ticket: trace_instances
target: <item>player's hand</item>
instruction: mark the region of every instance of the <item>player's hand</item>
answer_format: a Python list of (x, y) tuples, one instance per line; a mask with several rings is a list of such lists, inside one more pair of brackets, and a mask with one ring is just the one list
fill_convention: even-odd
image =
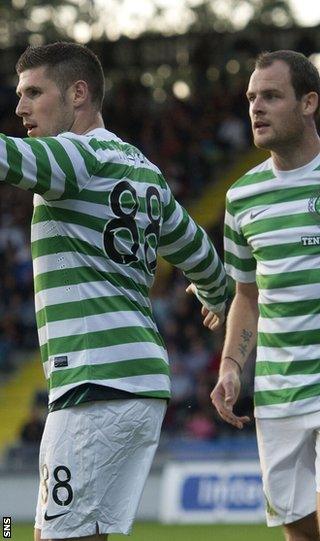
[(224, 322), (225, 318), (225, 316), (224, 312), (214, 312), (209, 310), (204, 306), (202, 306), (201, 313), (204, 319), (203, 320), (203, 325), (213, 331), (221, 327)]
[(223, 420), (237, 428), (242, 429), (244, 425), (250, 421), (250, 418), (246, 416), (236, 416), (233, 412), (233, 408), (238, 398), (241, 385), (239, 375), (234, 371), (229, 371), (219, 378), (218, 382), (211, 394), (210, 397), (214, 406)]
[[(213, 331), (221, 327), (225, 319), (224, 311), (222, 312), (214, 312), (210, 310), (204, 306), (202, 306), (201, 313), (203, 317), (203, 325)], [(185, 289), (188, 294), (195, 294), (196, 290), (196, 286), (192, 283)]]

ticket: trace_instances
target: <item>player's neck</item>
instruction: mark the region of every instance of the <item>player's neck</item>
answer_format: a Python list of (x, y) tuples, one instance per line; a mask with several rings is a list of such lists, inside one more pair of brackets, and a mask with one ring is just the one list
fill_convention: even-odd
[(79, 115), (75, 120), (70, 130), (68, 130), (72, 132), (78, 134), (84, 134), (89, 132), (97, 128), (104, 128), (104, 122), (102, 116), (100, 112), (94, 112), (90, 115)]
[(315, 136), (310, 138), (305, 138), (298, 144), (271, 151), (271, 156), (275, 167), (279, 170), (293, 170), (302, 167), (312, 161), (320, 152), (320, 139), (316, 133)]

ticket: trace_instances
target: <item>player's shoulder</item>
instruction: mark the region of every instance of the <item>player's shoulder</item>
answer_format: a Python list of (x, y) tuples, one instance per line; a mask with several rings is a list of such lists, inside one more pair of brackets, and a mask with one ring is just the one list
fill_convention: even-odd
[(251, 187), (255, 191), (260, 188), (258, 187), (265, 182), (275, 178), (272, 166), (272, 160), (270, 156), (269, 158), (255, 166), (249, 170), (232, 184), (227, 193), (227, 196), (232, 199), (243, 192), (248, 194), (251, 190)]
[(167, 185), (160, 169), (144, 155), (142, 151), (129, 142), (123, 140), (115, 134), (104, 128), (96, 128), (85, 134), (80, 135), (69, 132), (64, 133), (57, 137), (67, 138), (75, 143), (80, 143), (82, 149), (87, 149), (95, 158), (98, 164), (98, 168), (103, 168), (108, 163), (116, 167), (126, 168), (128, 178), (142, 182), (153, 184), (165, 190), (167, 189)]
[(269, 158), (255, 166), (249, 170), (243, 175), (235, 181), (232, 185), (230, 189), (238, 188), (240, 187), (263, 182), (263, 181), (268, 180), (275, 177), (272, 167), (272, 162), (271, 158)]
[[(142, 151), (131, 143), (123, 140), (118, 136), (105, 128), (96, 128), (84, 135), (80, 135), (76, 136), (79, 140), (89, 145), (92, 150), (96, 152), (98, 158), (100, 157), (103, 162), (110, 159), (113, 155), (112, 161), (118, 162), (129, 166), (148, 169), (158, 175), (162, 177), (160, 169), (145, 156)], [(62, 134), (66, 137), (74, 137), (74, 134)]]
[(56, 137), (61, 140), (59, 141), (63, 141), (66, 139), (70, 140), (76, 143), (77, 142), (90, 149), (94, 151), (101, 149), (110, 149), (110, 150), (118, 148), (123, 143), (119, 137), (104, 128), (96, 128), (84, 134), (78, 134), (71, 132), (63, 132)]

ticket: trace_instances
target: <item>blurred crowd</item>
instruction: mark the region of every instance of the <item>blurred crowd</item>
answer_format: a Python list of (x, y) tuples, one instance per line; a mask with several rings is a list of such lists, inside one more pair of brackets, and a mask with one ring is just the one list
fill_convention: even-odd
[(141, 149), (149, 159), (159, 166), (178, 200), (184, 204), (200, 196), (207, 185), (216, 182), (222, 170), (226, 169), (249, 144), (250, 132), (247, 116), (247, 106), (244, 83), (240, 77), (233, 85), (221, 82), (202, 84), (193, 92), (188, 100), (180, 100), (171, 95), (163, 102), (158, 102), (153, 99), (151, 90), (134, 81), (125, 80), (112, 87), (105, 102), (104, 115), (108, 129), (115, 132)]
[[(112, 86), (104, 107), (104, 115), (107, 128), (138, 147), (161, 168), (177, 199), (186, 206), (203, 194), (206, 186), (214, 184), (250, 144), (250, 139), (244, 90), (239, 83), (226, 91), (225, 85), (217, 83), (199, 87), (187, 101), (179, 100), (172, 95), (163, 102), (154, 101), (151, 91), (137, 82), (125, 80)], [(152, 298), (155, 318), (168, 348), (172, 375), (172, 397), (164, 425), (165, 434), (203, 440), (213, 440), (229, 429), (220, 422), (210, 403), (209, 395), (217, 377), (223, 333), (211, 333), (203, 327), (198, 301), (185, 294), (186, 283), (182, 274), (174, 270), (170, 275), (158, 278), (153, 289)], [(29, 237), (32, 208), (32, 195), (4, 185), (0, 187), (0, 254), (2, 271), (0, 281), (0, 374), (3, 380), (18, 368), (22, 353), (38, 348), (34, 313), (31, 258)], [(0, 131), (14, 136), (25, 136), (20, 120), (13, 115), (15, 102), (14, 89), (0, 89), (2, 100), (0, 111)], [(40, 407), (37, 396), (25, 428), (21, 428), (21, 441), (39, 443), (44, 420), (43, 397), (41, 393)], [(244, 374), (245, 384), (239, 407), (240, 412), (251, 412), (251, 370)], [(210, 233), (222, 258), (222, 224), (217, 224)]]
[(19, 191), (6, 186), (1, 186), (0, 199), (0, 250), (1, 268), (0, 291), (0, 371), (3, 378), (14, 370), (20, 357), (19, 352), (34, 349), (37, 344), (37, 336), (35, 326), (32, 275), (32, 269), (29, 238), (30, 232), (30, 219), (32, 207), (31, 197)]

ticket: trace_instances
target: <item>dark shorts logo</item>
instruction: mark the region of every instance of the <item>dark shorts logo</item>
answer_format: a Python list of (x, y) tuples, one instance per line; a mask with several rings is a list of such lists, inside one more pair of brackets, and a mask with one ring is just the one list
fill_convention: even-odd
[(71, 512), (69, 511), (67, 511), (59, 514), (49, 515), (48, 516), (47, 512), (46, 510), (44, 517), (45, 520), (48, 521), (52, 520), (67, 514)]

